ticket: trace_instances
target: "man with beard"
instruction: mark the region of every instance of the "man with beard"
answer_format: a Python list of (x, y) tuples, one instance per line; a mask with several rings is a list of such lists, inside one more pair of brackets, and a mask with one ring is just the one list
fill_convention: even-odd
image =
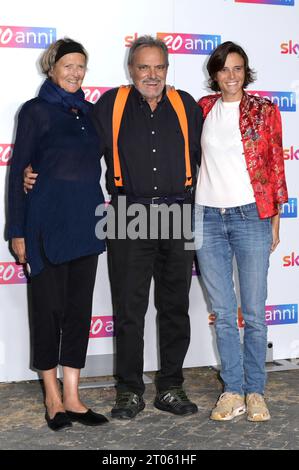
[[(95, 122), (106, 143), (104, 154), (107, 166), (107, 188), (112, 197), (111, 204), (117, 214), (121, 198), (125, 198), (126, 207), (136, 203), (146, 207), (149, 223), (151, 210), (163, 203), (169, 207), (173, 204), (179, 205), (180, 209), (193, 203), (193, 189), (196, 184), (196, 173), (200, 160), (200, 139), (202, 123), (201, 111), (193, 98), (184, 91), (166, 90), (166, 79), (168, 67), (168, 50), (164, 42), (149, 36), (141, 36), (133, 42), (128, 55), (128, 68), (133, 84), (127, 91), (125, 98), (116, 98), (120, 89), (109, 90), (99, 99), (94, 109)], [(156, 408), (179, 415), (187, 415), (197, 412), (197, 406), (188, 399), (182, 387), (183, 381), (182, 367), (190, 340), (190, 323), (188, 313), (190, 289), (194, 251), (185, 249), (184, 234), (178, 240), (173, 236), (174, 228), (170, 219), (169, 239), (163, 239), (160, 226), (156, 239), (150, 236), (150, 222), (147, 226), (147, 238), (116, 237), (107, 239), (109, 272), (112, 291), (113, 308), (116, 321), (116, 361), (117, 393), (116, 402), (111, 412), (113, 418), (131, 419), (146, 407), (142, 397), (145, 389), (143, 379), (144, 320), (148, 304), (151, 279), (155, 280), (155, 304), (158, 314), (160, 365), (156, 380), (157, 393), (154, 403)], [(181, 113), (169, 98), (174, 91), (183, 108)], [(123, 100), (122, 111), (117, 110), (116, 101)], [(119, 129), (115, 131), (115, 114), (120, 122)], [(185, 136), (180, 115), (185, 114)], [(126, 229), (131, 218), (126, 217)]]

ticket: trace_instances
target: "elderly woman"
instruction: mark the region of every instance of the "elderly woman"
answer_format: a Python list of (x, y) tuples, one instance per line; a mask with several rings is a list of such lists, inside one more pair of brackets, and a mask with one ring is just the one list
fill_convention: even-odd
[[(279, 206), (288, 200), (284, 171), (281, 124), (279, 109), (268, 100), (246, 94), (244, 90), (253, 80), (253, 73), (249, 66), (247, 54), (240, 46), (229, 41), (222, 44), (214, 50), (207, 64), (211, 89), (219, 93), (203, 97), (199, 102), (205, 118), (202, 135), (202, 163), (196, 191), (195, 220), (195, 233), (197, 253), (201, 274), (208, 293), (214, 315), (217, 344), (221, 362), (221, 374), (224, 384), (224, 390), (211, 414), (212, 420), (230, 420), (247, 411), (248, 421), (265, 421), (271, 419), (264, 397), (266, 376), (265, 365), (267, 342), (267, 329), (265, 319), (265, 303), (267, 295), (267, 276), (270, 254), (279, 242)], [(242, 352), (237, 322), (237, 304), (233, 281), (233, 259), (235, 255), (238, 271), (242, 312), (245, 323), (244, 332), (244, 349)]]
[[(90, 410), (80, 400), (78, 390), (80, 369), (84, 368), (89, 335), (93, 292), (96, 274), (98, 255), (105, 250), (104, 242), (95, 237), (95, 207), (104, 200), (99, 183), (101, 170), (100, 163), (100, 141), (90, 117), (92, 105), (85, 101), (81, 86), (85, 75), (88, 57), (85, 48), (79, 43), (65, 37), (55, 42), (42, 55), (40, 63), (43, 72), (47, 77), (41, 88), (37, 97), (26, 102), (19, 113), (18, 124), (9, 180), (9, 217), (8, 232), (12, 247), (20, 263), (26, 263), (31, 274), (33, 353), (33, 367), (41, 371), (45, 389), (46, 421), (51, 429), (56, 430), (71, 426), (73, 420), (88, 425), (99, 425), (107, 421), (105, 417)], [(23, 170), (30, 163), (39, 176), (34, 188), (26, 196), (23, 191)], [(63, 368), (63, 397), (57, 381), (57, 367), (59, 363)]]

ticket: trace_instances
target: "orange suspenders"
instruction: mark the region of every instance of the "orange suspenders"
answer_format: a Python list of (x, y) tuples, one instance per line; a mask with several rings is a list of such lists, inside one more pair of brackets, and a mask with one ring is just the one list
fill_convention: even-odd
[(186, 174), (185, 187), (192, 186), (192, 177), (190, 159), (189, 141), (188, 134), (188, 125), (186, 113), (184, 105), (182, 100), (179, 94), (176, 90), (172, 90), (170, 89), (167, 93), (168, 98), (174, 109), (177, 115), (183, 135), (185, 144), (185, 164)]
[(118, 149), (118, 138), (121, 121), (126, 102), (129, 94), (131, 90), (131, 86), (121, 86), (118, 90), (115, 100), (113, 109), (112, 124), (113, 148), (113, 153), (114, 175), (114, 182), (117, 187), (122, 187), (123, 185), (119, 156)]
[[(129, 94), (131, 90), (131, 86), (121, 86), (118, 90), (114, 104), (112, 120), (113, 150), (114, 178), (115, 185), (122, 188), (123, 184), (118, 149), (118, 139), (120, 126), (126, 102)], [(188, 124), (184, 105), (178, 92), (175, 89), (167, 91), (168, 98), (178, 117), (181, 129), (183, 134), (185, 145), (185, 160), (186, 174), (185, 187), (192, 186), (192, 179), (190, 159), (189, 141), (188, 134)]]

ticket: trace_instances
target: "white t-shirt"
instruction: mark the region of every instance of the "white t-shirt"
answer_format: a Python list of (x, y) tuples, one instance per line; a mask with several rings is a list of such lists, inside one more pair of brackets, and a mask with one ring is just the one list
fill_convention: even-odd
[(236, 102), (223, 102), (220, 97), (207, 116), (204, 123), (201, 140), (202, 152), (202, 161), (198, 179), (195, 199), (197, 203), (205, 206), (226, 208), (243, 205), (255, 202), (254, 195), (246, 165), (243, 146), (239, 126), (239, 107), (240, 101)]

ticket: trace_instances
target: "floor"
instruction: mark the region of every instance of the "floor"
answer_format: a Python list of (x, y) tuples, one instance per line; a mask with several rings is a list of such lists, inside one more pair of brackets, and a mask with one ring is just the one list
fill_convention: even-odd
[[(138, 450), (184, 450), (263, 449), (290, 450), (299, 449), (299, 370), (269, 372), (266, 396), (272, 418), (268, 423), (249, 423), (244, 415), (231, 422), (214, 422), (209, 419), (209, 413), (221, 391), (221, 385), (214, 368), (199, 368), (185, 369), (185, 389), (192, 400), (197, 403), (199, 410), (197, 414), (185, 417), (178, 417), (155, 409), (152, 404), (155, 392), (153, 383), (147, 384), (145, 393), (146, 409), (133, 420), (110, 420), (109, 424), (95, 428), (86, 427), (78, 423), (74, 423), (72, 428), (55, 433), (48, 428), (44, 419), (43, 396), (40, 383), (36, 381), (5, 384), (0, 384), (0, 450), (66, 450)], [(89, 407), (108, 416), (114, 400), (115, 392), (113, 387), (82, 389), (81, 394), (83, 400)], [(94, 379), (83, 379), (84, 383), (96, 381)], [(98, 383), (111, 378), (100, 377)], [(154, 373), (148, 373), (149, 378), (153, 378)]]

